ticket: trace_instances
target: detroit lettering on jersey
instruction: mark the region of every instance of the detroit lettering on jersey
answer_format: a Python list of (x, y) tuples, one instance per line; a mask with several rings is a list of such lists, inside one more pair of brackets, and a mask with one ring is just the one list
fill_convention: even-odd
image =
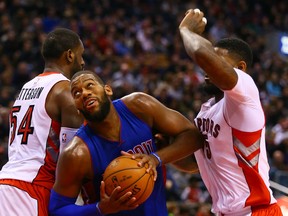
[(146, 141), (133, 147), (134, 148), (127, 151), (127, 152), (131, 154), (136, 153), (149, 154), (153, 152), (154, 152), (152, 143), (152, 139), (150, 139)]
[(23, 100), (38, 99), (40, 96), (44, 88), (45, 87), (40, 87), (36, 88), (23, 88), (20, 92), (17, 98), (17, 100)]
[(203, 118), (197, 118), (196, 120), (196, 124), (198, 128), (202, 133), (203, 134), (207, 135), (208, 134), (212, 135), (216, 139), (219, 134), (219, 132), (221, 128), (219, 124), (215, 124), (213, 120), (208, 118), (209, 119)]

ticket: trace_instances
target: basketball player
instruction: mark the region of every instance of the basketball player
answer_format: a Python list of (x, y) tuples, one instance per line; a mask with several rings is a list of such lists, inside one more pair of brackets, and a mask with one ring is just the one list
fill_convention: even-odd
[[(187, 119), (179, 113), (166, 107), (154, 98), (144, 93), (133, 93), (117, 100), (111, 101), (110, 97), (114, 94), (112, 89), (101, 80), (95, 73), (88, 71), (80, 71), (74, 75), (71, 81), (71, 92), (78, 110), (84, 115), (86, 122), (79, 130), (68, 146), (60, 156), (56, 173), (56, 181), (52, 191), (49, 207), (51, 216), (80, 215), (104, 215), (108, 214), (126, 216), (161, 216), (168, 215), (166, 205), (164, 175), (161, 165), (184, 157), (198, 149), (200, 144), (204, 141), (198, 129)], [(135, 198), (130, 191), (118, 198), (120, 188), (118, 187), (113, 191), (110, 197), (105, 193), (105, 185), (102, 180), (102, 176), (108, 164), (115, 158), (121, 155), (121, 151), (127, 154), (143, 153), (143, 161), (147, 162), (157, 176), (153, 192), (149, 198), (142, 204), (138, 206), (134, 204)], [(152, 131), (154, 131), (174, 137), (173, 141), (169, 146), (157, 151)], [(82, 206), (78, 206), (74, 204), (82, 186), (86, 187), (85, 194), (89, 204)]]
[(55, 169), (60, 147), (69, 141), (83, 122), (82, 118), (77, 112), (70, 91), (70, 83), (68, 79), (77, 71), (83, 69), (84, 63), (82, 56), (84, 49), (82, 42), (77, 34), (67, 29), (59, 28), (49, 33), (43, 44), (42, 52), (45, 62), (45, 68), (42, 74), (39, 75), (24, 85), (15, 101), (10, 114), (9, 160), (3, 167), (0, 173), (0, 215), (19, 216), (19, 215), (32, 216), (48, 216), (48, 204), (50, 196), (50, 192), (55, 180)]
[(201, 176), (212, 198), (213, 205), (211, 211), (217, 215), (245, 216), (268, 215), (278, 216), (282, 214), (280, 209), (275, 200), (269, 187), (269, 165), (267, 161), (265, 142), (265, 118), (259, 97), (259, 92), (252, 78), (246, 72), (248, 68), (252, 63), (252, 51), (247, 43), (237, 38), (229, 38), (221, 40), (213, 47), (211, 43), (201, 36), (207, 21), (200, 9), (188, 10), (179, 27), (184, 45), (188, 54), (206, 73), (206, 89), (213, 97), (202, 105), (201, 109), (195, 119), (195, 123), (199, 129), (206, 138), (202, 149), (198, 150), (195, 154)]

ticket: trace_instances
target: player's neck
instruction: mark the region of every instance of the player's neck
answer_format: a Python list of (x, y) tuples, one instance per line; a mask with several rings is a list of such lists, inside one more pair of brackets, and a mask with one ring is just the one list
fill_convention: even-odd
[(63, 69), (62, 71), (59, 67), (45, 67), (43, 71), (43, 73), (52, 72), (56, 72), (63, 73)]
[(92, 129), (94, 133), (108, 140), (113, 141), (120, 142), (121, 137), (120, 135), (121, 125), (120, 118), (116, 110), (113, 110), (113, 111), (109, 113), (107, 117), (101, 122), (98, 123), (94, 122), (88, 122), (89, 127)]
[(65, 69), (64, 65), (61, 64), (61, 63), (54, 61), (47, 61), (49, 62), (45, 62), (44, 73), (47, 72), (57, 72), (64, 73)]

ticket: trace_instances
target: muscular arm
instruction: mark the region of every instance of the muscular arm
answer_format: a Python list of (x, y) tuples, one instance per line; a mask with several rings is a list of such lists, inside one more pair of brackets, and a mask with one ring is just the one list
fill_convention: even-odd
[[(199, 172), (197, 163), (194, 154), (192, 154), (184, 158), (171, 163), (171, 165), (175, 167), (177, 169), (183, 172), (193, 173), (197, 173)], [(162, 149), (163, 148), (171, 143), (171, 138), (162, 134), (156, 133), (154, 137), (155, 137), (155, 142), (158, 150)]]
[(65, 196), (75, 198), (77, 197), (80, 191), (83, 179), (88, 179), (92, 180), (93, 176), (92, 172), (92, 168), (89, 150), (83, 141), (79, 137), (74, 137), (71, 142), (63, 152), (60, 156), (58, 161), (57, 168), (56, 176), (57, 176), (53, 189), (57, 192)]
[(178, 160), (187, 156), (199, 149), (202, 145), (203, 141), (203, 137), (195, 126), (188, 119), (178, 112), (174, 110), (168, 108), (161, 103), (156, 99), (146, 94), (142, 93), (134, 93), (130, 95), (123, 98), (124, 102), (131, 111), (141, 119), (151, 126), (152, 128), (157, 130), (159, 133), (167, 135), (173, 138), (172, 142), (167, 146), (157, 151), (157, 153), (161, 159), (163, 164), (169, 163)]
[(72, 96), (71, 97), (70, 86), (69, 81), (61, 81), (54, 85), (54, 86), (51, 90), (47, 98), (46, 105), (46, 109), (50, 117), (54, 120), (58, 122), (61, 122), (61, 127), (75, 128), (79, 128), (83, 122), (83, 116), (79, 115), (75, 106), (74, 103)]
[(49, 212), (51, 216), (64, 216), (79, 215), (84, 216), (109, 214), (124, 210), (130, 210), (135, 208), (138, 206), (132, 205), (136, 198), (131, 197), (132, 193), (128, 192), (122, 196), (119, 197), (120, 187), (117, 187), (112, 193), (110, 197), (105, 193), (105, 187), (104, 182), (101, 183), (100, 194), (101, 199), (98, 204), (99, 208), (95, 207), (97, 203), (87, 205), (79, 206), (75, 204), (77, 197), (79, 194), (84, 180), (93, 180), (93, 172), (89, 150), (85, 143), (79, 137), (74, 137), (67, 147), (61, 154), (57, 165), (56, 176), (56, 180), (51, 193), (49, 208)]
[(200, 35), (203, 32), (198, 30), (200, 25), (204, 25), (202, 20), (203, 16), (203, 13), (199, 14), (194, 12), (194, 10), (190, 10), (182, 21), (179, 27), (180, 33), (187, 53), (207, 74), (212, 82), (219, 88), (223, 90), (230, 90), (236, 85), (237, 81), (237, 75), (234, 70), (231, 64), (224, 60), (223, 55), (226, 55), (225, 51), (221, 50), (215, 51), (215, 50), (211, 43)]
[[(68, 142), (72, 139), (76, 132), (83, 122), (83, 116), (79, 115), (76, 108), (72, 97), (70, 91), (70, 86), (69, 81), (65, 80), (66, 81), (61, 81), (54, 85), (49, 94), (46, 101), (46, 108), (47, 112), (52, 119), (57, 122), (61, 122), (61, 128), (59, 140), (60, 140), (60, 153), (65, 148)], [(62, 139), (62, 134), (65, 134), (65, 139)]]
[(183, 172), (194, 173), (199, 173), (198, 167), (194, 154), (190, 155), (189, 156), (177, 161), (172, 163), (172, 167), (173, 166), (179, 170)]
[(69, 145), (60, 155), (57, 166), (56, 176), (56, 180), (51, 195), (49, 207), (49, 211), (52, 216), (64, 215), (89, 215), (91, 212), (96, 214), (96, 204), (84, 206), (76, 206), (75, 203), (78, 195), (79, 195), (83, 180), (88, 178), (92, 179), (91, 174), (92, 169), (91, 164), (90, 155), (87, 146), (78, 137), (74, 137)]

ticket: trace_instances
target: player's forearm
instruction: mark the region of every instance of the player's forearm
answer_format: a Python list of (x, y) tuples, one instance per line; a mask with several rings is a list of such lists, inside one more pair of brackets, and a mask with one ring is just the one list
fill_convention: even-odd
[(194, 154), (190, 155), (189, 156), (177, 161), (173, 162), (172, 165), (177, 169), (183, 172), (194, 173), (199, 173), (198, 165), (197, 164)]
[(173, 162), (179, 160), (188, 156), (196, 151), (200, 148), (201, 148), (204, 142), (204, 139), (200, 132), (199, 132), (197, 128), (193, 129), (191, 129), (184, 131), (176, 137), (170, 145), (158, 151), (157, 152), (157, 153), (161, 159), (162, 163), (165, 164)]
[(188, 55), (194, 60), (198, 59), (196, 55), (199, 54), (198, 55), (205, 50), (209, 50), (213, 49), (211, 42), (201, 36), (200, 35), (190, 31), (189, 29), (185, 27), (182, 27), (178, 30), (180, 30), (180, 34), (182, 38), (185, 49)]
[(237, 75), (234, 70), (230, 63), (223, 60), (216, 52), (210, 41), (199, 35), (191, 31), (185, 27), (180, 28), (180, 33), (187, 53), (193, 60), (198, 65), (202, 68), (209, 77), (211, 82), (215, 84), (219, 88), (223, 90), (229, 90), (233, 88), (236, 84), (237, 80)]
[(102, 215), (100, 211), (97, 207), (96, 203), (94, 204), (85, 205), (81, 206), (75, 204), (76, 200), (76, 197), (75, 199), (73, 198), (65, 197), (57, 193), (53, 190), (52, 189), (51, 194), (49, 206), (49, 215), (54, 216), (74, 216), (72, 215), (79, 216), (77, 215), (86, 216), (102, 216)]

